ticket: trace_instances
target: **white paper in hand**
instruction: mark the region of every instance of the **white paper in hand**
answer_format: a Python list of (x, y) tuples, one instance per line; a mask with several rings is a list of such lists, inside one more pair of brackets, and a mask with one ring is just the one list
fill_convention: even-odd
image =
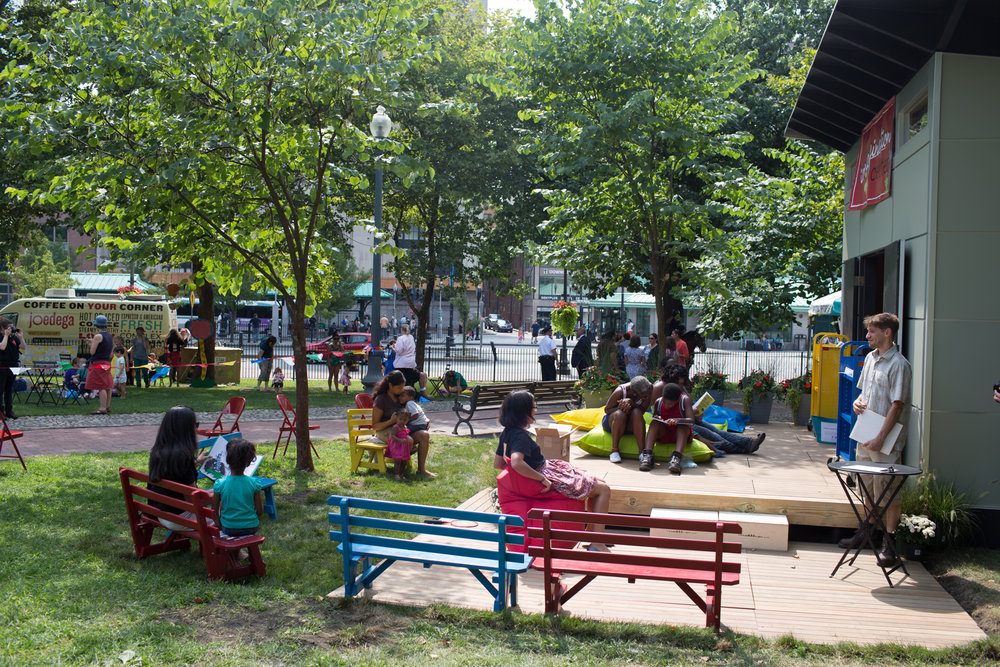
[[(849, 437), (860, 445), (873, 439), (879, 435), (886, 417), (871, 410), (866, 410), (858, 415)], [(901, 423), (897, 422), (890, 430), (884, 441), (880, 451), (884, 454), (889, 454), (892, 450), (902, 428)]]

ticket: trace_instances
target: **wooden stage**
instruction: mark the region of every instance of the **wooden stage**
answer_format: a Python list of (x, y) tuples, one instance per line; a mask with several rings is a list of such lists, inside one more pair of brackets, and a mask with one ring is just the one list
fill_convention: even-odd
[[(889, 643), (937, 648), (959, 645), (987, 636), (919, 563), (907, 564), (911, 577), (902, 580), (899, 571), (893, 576), (894, 588), (889, 588), (871, 553), (860, 555), (854, 566), (842, 566), (834, 579), (829, 576), (842, 552), (833, 545), (793, 542), (785, 553), (748, 550), (741, 555), (743, 566), (740, 585), (727, 587), (723, 594), (722, 624), (733, 631), (768, 638), (792, 635), (800, 640), (823, 644), (850, 642), (860, 644)], [(615, 578), (599, 577), (566, 605), (567, 614), (599, 620), (699, 626), (704, 616), (673, 583), (644, 581), (632, 585)], [(369, 598), (388, 603), (423, 606), (438, 603), (464, 608), (492, 610), (492, 600), (470, 573), (457, 568), (437, 567), (426, 569), (417, 564), (398, 562), (376, 581)], [(541, 572), (530, 571), (519, 578), (519, 611), (526, 613), (544, 613)], [(488, 491), (481, 492), (462, 505), (466, 510), (493, 511)], [(330, 597), (342, 597), (343, 588), (329, 593)]]
[[(753, 455), (728, 454), (696, 468), (684, 469), (680, 476), (673, 475), (666, 469), (666, 461), (657, 461), (657, 467), (648, 472), (639, 472), (637, 460), (625, 459), (620, 465), (587, 453), (575, 446), (571, 447), (571, 463), (609, 482), (613, 490), (610, 512), (648, 515), (653, 507), (787, 514), (790, 525), (855, 528), (857, 520), (834, 473), (827, 469), (826, 460), (835, 456), (835, 446), (818, 443), (811, 432), (786, 422), (775, 422), (744, 433), (752, 437), (762, 430), (768, 434), (760, 449)], [(575, 431), (574, 439), (584, 436), (582, 431)]]

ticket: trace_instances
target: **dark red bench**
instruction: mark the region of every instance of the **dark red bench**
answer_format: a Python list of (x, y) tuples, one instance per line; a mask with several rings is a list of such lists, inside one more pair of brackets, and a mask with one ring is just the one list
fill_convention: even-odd
[[(642, 579), (674, 582), (705, 614), (706, 626), (720, 630), (722, 587), (739, 584), (741, 564), (734, 556), (742, 552), (740, 543), (725, 541), (724, 536), (743, 532), (737, 523), (687, 520), (537, 509), (528, 512), (529, 519), (537, 519), (541, 524), (528, 526), (529, 553), (533, 558), (531, 567), (544, 572), (545, 613), (557, 613), (560, 607), (599, 575), (625, 578), (630, 584)], [(714, 539), (708, 540), (655, 536), (637, 533), (596, 532), (589, 529), (569, 530), (558, 527), (557, 522), (595, 523), (640, 530), (677, 530), (714, 533)], [(600, 542), (613, 548), (609, 553), (556, 546), (558, 541), (589, 543)], [(560, 594), (559, 577), (568, 574), (584, 575), (582, 579)], [(693, 589), (692, 585), (707, 586), (704, 598)], [(649, 549), (671, 549), (673, 553), (658, 553)], [(677, 555), (676, 551), (689, 551), (691, 556)]]
[[(120, 476), (131, 531), (136, 554), (140, 558), (175, 550), (187, 551), (192, 540), (198, 541), (211, 579), (238, 579), (253, 575), (264, 578), (266, 570), (260, 551), (260, 545), (266, 540), (258, 535), (231, 539), (220, 536), (217, 517), (212, 507), (212, 494), (205, 490), (169, 481), (156, 482), (157, 487), (182, 494), (182, 499), (170, 497), (148, 489), (149, 478), (147, 474), (121, 467)], [(184, 512), (192, 512), (196, 518), (190, 519), (149, 505), (151, 499)], [(160, 523), (161, 517), (187, 529), (179, 531), (170, 531)], [(238, 559), (239, 549), (248, 549), (250, 564), (241, 563)], [(153, 536), (157, 529), (166, 531), (165, 540), (153, 543)]]

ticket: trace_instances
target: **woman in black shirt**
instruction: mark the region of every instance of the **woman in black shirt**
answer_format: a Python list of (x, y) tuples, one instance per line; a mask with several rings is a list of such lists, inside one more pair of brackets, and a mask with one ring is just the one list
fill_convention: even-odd
[[(553, 490), (572, 499), (588, 499), (590, 512), (606, 513), (609, 507), (610, 489), (607, 483), (578, 469), (566, 462), (557, 459), (547, 460), (527, 429), (533, 422), (536, 408), (533, 395), (529, 391), (520, 390), (509, 393), (501, 406), (499, 420), (505, 431), (501, 433), (493, 467), (501, 471), (506, 466), (505, 456), (510, 459), (512, 470), (525, 477), (536, 480), (543, 484), (546, 491)], [(604, 544), (593, 543), (587, 549), (598, 551), (608, 551)], [(604, 526), (594, 524), (594, 530), (603, 530)]]

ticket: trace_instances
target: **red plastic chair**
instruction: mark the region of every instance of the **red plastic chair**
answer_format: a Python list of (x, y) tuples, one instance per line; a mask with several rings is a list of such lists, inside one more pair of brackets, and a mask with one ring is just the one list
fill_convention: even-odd
[[(275, 449), (272, 458), (276, 458), (282, 435), (287, 433), (283, 455), (287, 455), (287, 449), (290, 439), (296, 430), (296, 423), (297, 417), (295, 411), (284, 394), (277, 394), (276, 397), (278, 404), (282, 411), (284, 416), (284, 421), (280, 427), (279, 434)], [(318, 452), (310, 439), (309, 443), (318, 458)], [(318, 429), (319, 425), (309, 425), (309, 431)]]
[[(2, 412), (0, 412), (0, 422), (2, 422), (2, 432), (0, 432), (0, 458), (17, 458), (21, 463), (25, 471), (27, 469), (24, 461), (16, 444), (16, 439), (23, 436), (23, 431), (11, 431), (8, 426)], [(14, 455), (2, 453), (3, 445), (8, 440), (16, 453)]]
[[(239, 419), (245, 407), (246, 401), (245, 397), (232, 397), (227, 401), (215, 423), (211, 428), (205, 429), (197, 429), (197, 434), (207, 437), (213, 437), (235, 432), (239, 431)], [(235, 421), (232, 422), (231, 428), (227, 428), (223, 422), (223, 418), (229, 415), (235, 415)]]
[(369, 409), (374, 407), (373, 399), (371, 395), (366, 393), (360, 393), (355, 395), (355, 399), (357, 408), (362, 409)]

